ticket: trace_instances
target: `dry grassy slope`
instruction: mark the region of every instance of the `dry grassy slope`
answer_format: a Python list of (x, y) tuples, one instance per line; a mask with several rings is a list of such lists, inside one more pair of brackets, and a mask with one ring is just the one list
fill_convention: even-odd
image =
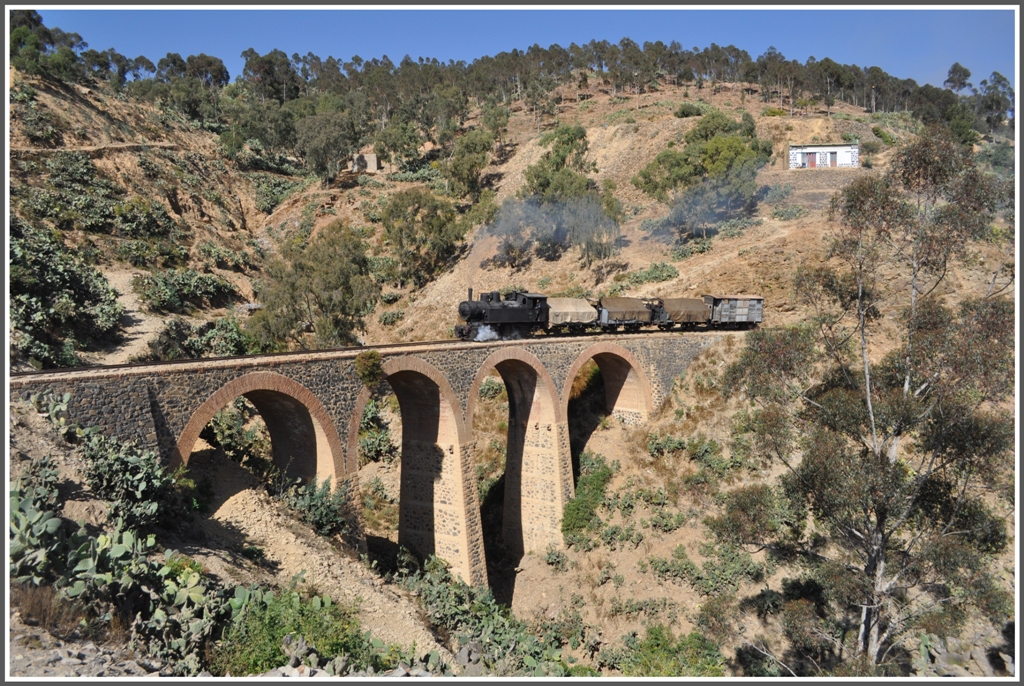
[[(497, 240), (480, 229), (468, 237), (465, 256), (433, 282), (414, 294), (415, 302), (405, 299), (385, 309), (403, 309), (406, 315), (400, 324), (392, 328), (379, 326), (374, 315), (363, 338), (366, 343), (447, 338), (449, 328), (457, 322), (457, 305), (471, 286), (477, 292), (516, 285), (551, 293), (581, 283), (597, 292), (616, 272), (642, 269), (657, 261), (671, 261), (668, 239), (659, 240), (640, 230), (642, 220), (666, 216), (669, 208), (642, 194), (629, 180), (672, 141), (679, 141), (699, 118), (678, 119), (672, 114), (679, 101), (700, 97), (739, 118), (744, 106), (758, 122), (758, 136), (774, 142), (775, 163), (760, 174), (759, 183), (789, 182), (794, 186), (793, 201), (811, 208), (811, 215), (795, 222), (777, 222), (762, 210), (763, 226), (748, 231), (742, 238), (716, 241), (714, 252), (674, 263), (681, 272), (679, 279), (640, 288), (637, 295), (688, 294), (716, 291), (758, 291), (765, 295), (768, 321), (779, 323), (795, 320), (788, 291), (792, 268), (801, 259), (819, 259), (825, 225), (822, 214), (829, 197), (843, 184), (869, 170), (822, 170), (813, 173), (784, 170), (786, 143), (842, 142), (841, 133), (850, 132), (870, 138), (870, 124), (818, 116), (786, 118), (760, 117), (763, 104), (748, 96), (741, 104), (739, 93), (727, 87), (720, 93), (668, 87), (663, 92), (644, 95), (638, 111), (634, 97), (623, 103), (604, 93), (581, 103), (569, 101), (560, 105), (559, 121), (582, 124), (587, 130), (590, 158), (599, 170), (591, 175), (599, 184), (610, 178), (617, 186), (616, 194), (628, 216), (623, 223), (624, 247), (620, 255), (609, 261), (608, 275), (581, 269), (572, 250), (554, 263), (536, 259), (520, 270), (496, 267), (487, 262), (497, 251)], [(489, 166), (482, 174), (493, 178), (498, 202), (515, 195), (523, 185), (525, 168), (537, 161), (546, 150), (540, 143), (535, 122), (529, 111), (514, 112), (508, 134), (515, 153), (506, 162)], [(863, 117), (861, 110), (841, 103), (832, 112)], [(884, 164), (888, 155), (884, 153), (875, 159)]]
[[(180, 124), (151, 105), (119, 99), (104, 89), (53, 85), (12, 72), (12, 80), (31, 84), (37, 90), (36, 105), (53, 116), (62, 135), (53, 147), (87, 152), (105, 175), (128, 191), (164, 203), (174, 220), (183, 219), (193, 228), (192, 267), (201, 263), (194, 247), (208, 240), (237, 251), (253, 240), (272, 252), (277, 241), (293, 232), (312, 210), (315, 232), (338, 218), (356, 226), (369, 226), (361, 207), (414, 184), (388, 182), (383, 189), (357, 187), (354, 176), (345, 174), (329, 187), (312, 183), (289, 197), (268, 216), (256, 209), (254, 187), (232, 161), (222, 158), (215, 135)], [(638, 103), (597, 90), (589, 100), (574, 102), (575, 92), (566, 92), (558, 113), (559, 121), (582, 124), (587, 129), (591, 160), (597, 164), (596, 181), (613, 180), (626, 212), (624, 250), (606, 266), (605, 281), (618, 271), (640, 269), (655, 261), (670, 259), (668, 245), (639, 231), (642, 220), (664, 216), (668, 208), (641, 194), (629, 180), (671, 141), (679, 141), (699, 118), (679, 119), (671, 114), (680, 100), (701, 98), (738, 118), (744, 107), (756, 116), (759, 136), (775, 142), (776, 169), (762, 172), (763, 182), (796, 181), (794, 200), (817, 210), (852, 172), (793, 173), (781, 170), (786, 142), (838, 142), (843, 131), (870, 137), (870, 125), (818, 116), (786, 118), (759, 117), (763, 104), (726, 84), (721, 92), (670, 87), (658, 93), (644, 95)], [(391, 306), (379, 305), (362, 337), (366, 344), (445, 338), (456, 319), (456, 306), (470, 286), (478, 291), (512, 284), (554, 292), (579, 282), (598, 291), (602, 280), (597, 272), (580, 270), (572, 251), (557, 262), (534, 261), (519, 272), (484, 266), (497, 248), (495, 239), (478, 230), (470, 235), (461, 258), (436, 281)], [(808, 218), (785, 226), (767, 219), (765, 225), (738, 240), (717, 242), (715, 251), (679, 264), (680, 278), (640, 290), (641, 295), (712, 290), (761, 290), (767, 296), (770, 321), (782, 321), (788, 272), (776, 267), (818, 247), (822, 223), (814, 213)], [(163, 321), (141, 309), (129, 286), (132, 275), (142, 271), (109, 259), (99, 266), (120, 291), (130, 316), (125, 344), (85, 355), (91, 364), (122, 363), (140, 353)], [(508, 160), (485, 169), (500, 202), (520, 190), (525, 169), (544, 153), (533, 114), (515, 105), (507, 139), (513, 152)], [(39, 163), (45, 158), (25, 135), (19, 117), (12, 117), (12, 183), (40, 184)], [(259, 274), (212, 269), (237, 285), (243, 299), (251, 298), (251, 279)], [(395, 327), (380, 327), (376, 318), (383, 309), (403, 309), (406, 317)], [(65, 237), (73, 246), (88, 239), (108, 248), (113, 239), (71, 234)], [(158, 174), (147, 176), (138, 164), (142, 157), (158, 167)], [(859, 117), (859, 109), (840, 103), (833, 111)], [(369, 244), (375, 254), (382, 249), (380, 225)], [(225, 310), (196, 313), (199, 318), (222, 316)], [(477, 112), (467, 124), (479, 125)]]
[[(103, 176), (124, 189), (126, 199), (138, 195), (164, 205), (172, 221), (186, 221), (192, 229), (190, 267), (200, 263), (195, 247), (208, 240), (231, 250), (242, 250), (250, 241), (267, 238), (261, 231), (264, 214), (256, 208), (254, 190), (241, 171), (219, 153), (216, 136), (193, 128), (148, 104), (120, 99), (104, 87), (88, 88), (79, 85), (57, 84), (28, 77), (10, 70), (11, 83), (29, 85), (36, 90), (35, 107), (51, 119), (59, 134), (43, 149), (27, 137), (18, 109), (23, 106), (12, 104), (10, 147), (11, 185), (39, 186), (45, 181), (45, 161), (57, 150), (77, 151), (88, 155)], [(144, 271), (112, 258), (117, 239), (80, 232), (66, 232), (63, 237), (71, 247), (93, 242), (104, 256), (98, 267), (119, 292), (127, 311), (124, 343), (81, 355), (91, 364), (116, 364), (126, 362), (146, 351), (146, 343), (161, 328), (164, 318), (143, 310), (129, 285), (133, 276)], [(235, 284), (244, 299), (252, 297), (249, 275), (215, 268), (211, 270)], [(200, 318), (225, 314), (219, 311), (196, 314)], [(142, 160), (148, 162), (149, 173), (139, 165)]]

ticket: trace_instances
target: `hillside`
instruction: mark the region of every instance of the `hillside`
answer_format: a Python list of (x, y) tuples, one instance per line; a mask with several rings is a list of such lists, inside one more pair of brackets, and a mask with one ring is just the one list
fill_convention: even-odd
[[(557, 113), (558, 122), (585, 126), (596, 185), (611, 179), (624, 212), (619, 253), (587, 270), (573, 248), (551, 262), (535, 256), (517, 268), (497, 265), (498, 239), (480, 224), (470, 229), (453, 260), (424, 286), (386, 284), (383, 291), (401, 295), (375, 305), (358, 337), (363, 345), (448, 339), (468, 287), (478, 293), (515, 286), (546, 293), (600, 294), (653, 263), (670, 263), (678, 276), (627, 288), (630, 296), (696, 296), (706, 293), (755, 292), (765, 296), (764, 328), (807, 322), (811, 313), (793, 291), (796, 269), (827, 264), (828, 202), (843, 185), (886, 168), (895, 147), (882, 145), (868, 169), (787, 170), (784, 163), (787, 143), (841, 143), (844, 135), (879, 141), (871, 129), (880, 126), (899, 141), (913, 140), (918, 124), (903, 115), (876, 118), (846, 103), (806, 116), (762, 116), (758, 98), (725, 83), (718, 93), (667, 85), (636, 100), (598, 91), (578, 103), (567, 88)], [(153, 311), (132, 286), (133, 278), (168, 268), (190, 268), (230, 283), (235, 293), (174, 315), (193, 325), (233, 316), (244, 326), (267, 263), (295, 236), (313, 237), (337, 219), (359, 230), (371, 257), (390, 254), (375, 212), (390, 195), (429, 184), (342, 172), (329, 185), (301, 174), (299, 161), (251, 147), (228, 156), (215, 135), (152, 105), (114, 96), (103, 88), (60, 85), (12, 72), (12, 81), (29, 97), (12, 101), (10, 156), (13, 213), (56, 226), (66, 246), (99, 268), (124, 308), (122, 340), (78, 352), (85, 365), (119, 364), (144, 359), (171, 314)], [(679, 637), (701, 632), (721, 647), (723, 674), (750, 675), (752, 661), (738, 650), (759, 635), (782, 635), (782, 617), (751, 605), (801, 574), (798, 565), (775, 564), (762, 549), (727, 559), (703, 544), (712, 539), (705, 518), (719, 512), (727, 492), (778, 477), (785, 470), (742, 459), (740, 418), (754, 406), (746, 397), (722, 394), (722, 374), (744, 351), (745, 333), (730, 333), (727, 342), (703, 355), (647, 427), (629, 428), (604, 414), (600, 376), (581, 371), (571, 407), (574, 457), (586, 452), (612, 464), (592, 550), (538, 551), (511, 562), (494, 538), (495, 497), (481, 499), (493, 595), (523, 621), (566, 638), (565, 658), (606, 675), (622, 675), (629, 637), (662, 623)], [(249, 472), (202, 440), (193, 454), (189, 478), (214, 485), (208, 510), (190, 530), (161, 532), (161, 544), (190, 556), (212, 578), (225, 582), (283, 587), (301, 571), (311, 591), (353, 606), (363, 628), (385, 642), (416, 646), (417, 658), (434, 650), (459, 673), (479, 673), (480, 667), (455, 658), (463, 647), (453, 633), (430, 620), (414, 594), (396, 580), (398, 460), (368, 461), (360, 473), (362, 516), (372, 543), (365, 559), (336, 539), (319, 537)], [(757, 138), (772, 142), (772, 163), (758, 172), (757, 186), (791, 187), (786, 204), (803, 208), (802, 217), (779, 220), (768, 203), (759, 204), (752, 224), (732, 235), (715, 234), (708, 252), (673, 258), (675, 235), (648, 229), (671, 209), (637, 190), (630, 180), (658, 154), (697, 125), (700, 117), (674, 117), (678, 103), (698, 99), (738, 119), (744, 110), (755, 116)], [(103, 504), (84, 484), (80, 450), (62, 443), (52, 428), (26, 404), (13, 404), (9, 443), (13, 473), (47, 452), (60, 458), (66, 519), (103, 527)], [(971, 615), (958, 632), (964, 643), (933, 630), (947, 648), (925, 669), (919, 646), (898, 657), (902, 674), (982, 674), (993, 668), (974, 654), (1006, 654), (1001, 663), (1012, 673), (1012, 630)], [(545, 154), (533, 114), (513, 104), (504, 159), (491, 158), (481, 175), (499, 205), (524, 187), (526, 169)], [(508, 397), (501, 389), (477, 408), (474, 457), (482, 496), (497, 493), (503, 469)], [(950, 306), (988, 291), (994, 267), (1006, 260), (1005, 246), (978, 241), (944, 279), (940, 293)], [(139, 222), (156, 222), (162, 229), (132, 235), (122, 224), (96, 232), (78, 228), (91, 211), (126, 216), (135, 197), (147, 206)], [(1014, 591), (1015, 506), (991, 494), (990, 502), (1007, 524), (1011, 540), (994, 565), (1002, 588)], [(720, 585), (709, 592), (670, 572), (674, 552), (682, 548), (699, 568), (722, 567)], [(58, 217), (38, 208), (38, 201), (67, 193), (62, 174), (82, 187), (95, 204)], [(882, 302), (875, 363), (895, 344), (901, 311)], [(400, 446), (401, 418), (386, 397), (380, 402), (392, 443)], [(650, 441), (669, 437), (683, 441), (674, 449), (652, 450)], [(31, 657), (18, 675), (39, 675), (25, 641), (17, 649)], [(880, 274), (888, 286), (899, 287), (905, 277), (891, 269)], [(20, 356), (11, 364), (14, 372), (33, 368)], [(67, 645), (82, 645), (87, 637), (67, 633)], [(94, 178), (81, 170), (83, 157), (96, 169)], [(480, 112), (472, 111), (466, 127), (480, 124)], [(714, 603), (727, 586), (729, 602)], [(40, 121), (57, 133), (40, 135)], [(258, 548), (258, 561), (245, 555)]]

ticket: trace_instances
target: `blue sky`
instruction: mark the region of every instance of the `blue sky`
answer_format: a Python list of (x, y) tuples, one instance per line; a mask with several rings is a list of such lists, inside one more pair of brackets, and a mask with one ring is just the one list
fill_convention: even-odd
[(332, 55), (347, 62), (354, 54), (366, 59), (387, 55), (396, 64), (406, 55), (466, 61), (536, 44), (546, 47), (604, 39), (614, 43), (627, 36), (638, 43), (677, 40), (686, 48), (734, 44), (755, 58), (773, 45), (789, 59), (831, 58), (841, 63), (883, 67), (891, 75), (940, 86), (954, 61), (970, 69), (974, 85), (998, 70), (1016, 87), (1015, 18), (1013, 10), (689, 10), (530, 9), (510, 10), (384, 10), (319, 9), (301, 10), (100, 10), (40, 9), (45, 25), (79, 33), (90, 47), (102, 50), (112, 47), (131, 58), (143, 54), (155, 62), (169, 51), (187, 55), (203, 52), (222, 58), (233, 79), (242, 71), (241, 53), (251, 46), (262, 55), (277, 47), (288, 54), (313, 52), (323, 58)]

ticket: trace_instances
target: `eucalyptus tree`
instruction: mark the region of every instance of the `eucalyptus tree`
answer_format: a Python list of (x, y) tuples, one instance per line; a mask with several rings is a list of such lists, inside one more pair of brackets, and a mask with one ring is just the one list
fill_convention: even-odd
[(1008, 618), (1011, 600), (993, 575), (993, 560), (1008, 544), (1004, 511), (1012, 510), (1013, 450), (1013, 303), (1005, 298), (968, 295), (957, 303), (945, 303), (938, 289), (952, 261), (968, 255), (968, 244), (989, 232), (994, 204), (990, 181), (977, 172), (968, 149), (932, 130), (900, 154), (890, 173), (857, 179), (835, 195), (830, 206), (829, 263), (798, 270), (795, 290), (812, 315), (804, 325), (751, 332), (740, 360), (727, 371), (726, 387), (743, 390), (756, 406), (749, 418), (751, 455), (786, 469), (777, 487), (755, 486), (736, 489), (711, 527), (722, 537), (766, 548), (778, 558), (806, 564), (802, 582), (815, 581), (823, 591), (820, 615), (801, 618), (802, 628), (837, 659), (860, 655), (870, 673), (921, 631), (951, 631), (973, 606), (996, 623)]

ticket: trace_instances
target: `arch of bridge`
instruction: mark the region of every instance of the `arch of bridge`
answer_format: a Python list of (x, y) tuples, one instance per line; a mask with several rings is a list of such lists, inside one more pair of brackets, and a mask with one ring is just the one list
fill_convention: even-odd
[[(332, 420), (323, 404), (309, 389), (291, 378), (274, 372), (259, 371), (249, 373), (228, 382), (217, 390), (192, 413), (175, 445), (171, 458), (171, 467), (186, 463), (201, 432), (217, 413), (239, 397), (244, 396), (256, 407), (264, 421), (270, 434), (275, 463), (298, 476), (333, 480), (350, 474), (345, 463), (343, 445)], [(292, 464), (292, 460), (297, 457), (299, 462)]]
[(575, 378), (584, 364), (593, 359), (600, 369), (604, 383), (607, 410), (630, 424), (642, 423), (653, 413), (653, 400), (651, 386), (645, 372), (638, 359), (626, 348), (613, 342), (599, 342), (586, 348), (573, 362), (565, 379), (561, 395), (561, 411), (563, 416), (568, 416), (568, 407), (572, 386)]

